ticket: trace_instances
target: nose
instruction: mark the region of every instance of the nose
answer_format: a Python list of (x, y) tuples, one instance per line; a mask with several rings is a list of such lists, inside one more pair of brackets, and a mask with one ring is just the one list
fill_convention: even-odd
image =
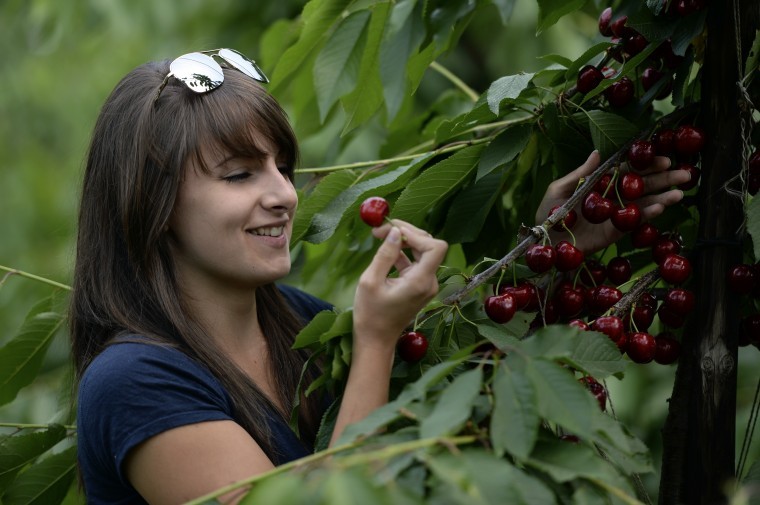
[(286, 174), (281, 171), (276, 162), (272, 157), (268, 157), (265, 163), (266, 182), (264, 194), (262, 198), (262, 204), (266, 209), (287, 213), (291, 212), (296, 208), (298, 201), (297, 193), (293, 184)]

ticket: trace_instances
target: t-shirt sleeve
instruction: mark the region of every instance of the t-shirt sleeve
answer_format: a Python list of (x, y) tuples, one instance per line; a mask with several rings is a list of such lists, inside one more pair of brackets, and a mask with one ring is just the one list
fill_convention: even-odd
[(78, 406), (78, 434), (80, 446), (80, 464), (100, 464), (111, 468), (122, 482), (128, 482), (122, 472), (122, 464), (129, 450), (149, 438), (169, 429), (200, 422), (232, 419), (231, 401), (217, 380), (204, 368), (176, 349), (145, 343), (122, 342), (112, 345), (97, 357), (86, 371), (79, 385)]
[(333, 310), (335, 307), (331, 304), (294, 287), (283, 284), (276, 285), (291, 307), (303, 320), (304, 324), (308, 324), (314, 317), (318, 313), (324, 310)]

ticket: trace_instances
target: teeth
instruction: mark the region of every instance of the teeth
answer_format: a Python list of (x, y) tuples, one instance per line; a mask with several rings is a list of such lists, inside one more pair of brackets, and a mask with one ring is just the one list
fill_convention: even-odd
[(279, 237), (283, 232), (284, 226), (280, 226), (276, 227), (264, 227), (255, 229), (251, 232), (255, 235)]

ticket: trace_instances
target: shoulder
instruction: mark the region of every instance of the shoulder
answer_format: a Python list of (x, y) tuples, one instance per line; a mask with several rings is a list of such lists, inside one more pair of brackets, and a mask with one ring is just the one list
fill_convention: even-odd
[(275, 284), (293, 310), (307, 323), (313, 319), (316, 314), (324, 310), (333, 310), (334, 306), (331, 304), (305, 292), (297, 288), (283, 284)]

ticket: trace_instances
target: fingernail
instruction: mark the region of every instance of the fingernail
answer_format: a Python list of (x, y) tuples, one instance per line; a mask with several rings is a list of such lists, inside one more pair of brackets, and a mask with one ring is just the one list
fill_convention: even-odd
[(680, 194), (679, 200), (683, 199), (684, 196), (684, 192), (682, 190), (678, 190)]
[(401, 232), (398, 227), (393, 226), (388, 234), (386, 238), (387, 241), (391, 243), (399, 243), (400, 241), (401, 236)]
[(692, 172), (689, 170), (682, 170), (685, 172), (689, 175), (689, 180), (688, 178), (689, 182), (692, 178)]

